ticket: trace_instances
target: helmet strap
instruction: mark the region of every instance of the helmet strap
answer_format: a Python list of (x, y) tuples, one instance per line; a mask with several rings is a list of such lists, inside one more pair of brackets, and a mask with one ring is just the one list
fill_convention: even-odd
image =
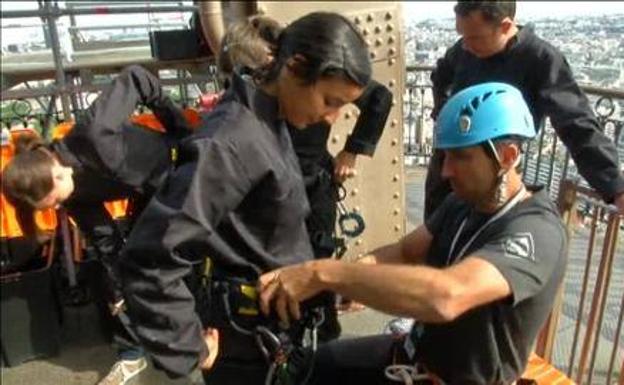
[(502, 162), (499, 155), (497, 150), (494, 144), (491, 140), (487, 140), (487, 144), (488, 144), (496, 160), (500, 170), (501, 167), (502, 169)]

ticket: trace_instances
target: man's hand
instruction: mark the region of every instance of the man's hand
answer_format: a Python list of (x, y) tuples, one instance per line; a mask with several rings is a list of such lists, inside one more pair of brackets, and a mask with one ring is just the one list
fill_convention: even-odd
[(335, 166), (334, 177), (338, 182), (343, 183), (347, 178), (352, 177), (356, 175), (356, 171), (355, 168), (357, 155), (344, 150), (341, 150), (335, 158)]
[(258, 282), (260, 295), (260, 305), (262, 312), (267, 316), (270, 312), (271, 303), (274, 303), (274, 307), (281, 321), (288, 325), (291, 317), (295, 319), (300, 319), (301, 315), (299, 303), (317, 294), (323, 290), (317, 278), (316, 271), (317, 265), (327, 261), (323, 260), (304, 263), (286, 267), (267, 273), (261, 276)]
[(219, 349), (219, 333), (217, 329), (211, 328), (206, 328), (203, 332), (203, 338), (209, 353), (208, 357), (201, 363), (200, 368), (202, 370), (208, 370), (212, 368), (215, 362), (218, 355)]
[(617, 207), (618, 211), (621, 216), (624, 216), (624, 192), (617, 194), (614, 201), (614, 205)]

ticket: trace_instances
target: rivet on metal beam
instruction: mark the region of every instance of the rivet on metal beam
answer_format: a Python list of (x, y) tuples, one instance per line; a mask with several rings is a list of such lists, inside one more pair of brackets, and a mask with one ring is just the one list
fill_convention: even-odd
[(394, 81), (396, 80), (392, 79), (388, 82), (389, 87), (394, 87), (396, 82)]
[(401, 230), (401, 226), (399, 225), (395, 225), (394, 228), (395, 231), (397, 232)]
[(361, 19), (360, 16), (356, 16), (354, 19), (354, 23), (356, 24), (360, 24), (361, 23)]
[(357, 188), (355, 188), (351, 191), (351, 195), (354, 196), (358, 195), (359, 191)]
[(396, 119), (392, 119), (391, 122), (391, 127), (396, 127), (398, 124), (398, 120)]
[(393, 47), (391, 47), (388, 52), (390, 56), (394, 56), (396, 53), (396, 49)]
[(399, 192), (395, 192), (393, 195), (394, 200), (395, 199), (398, 199), (400, 197), (400, 193)]
[(394, 157), (392, 160), (392, 164), (397, 164), (399, 162), (399, 158), (398, 157)]
[(395, 208), (393, 211), (393, 215), (395, 215), (395, 216), (400, 214), (400, 210), (399, 208)]
[(351, 114), (348, 110), (344, 115), (345, 119), (349, 119), (351, 118)]
[(370, 39), (365, 39), (365, 43), (367, 47), (370, 47), (371, 46), (371, 42)]
[(377, 55), (376, 54), (373, 50), (371, 53), (370, 51), (370, 57), (373, 59), (375, 59)]
[(334, 135), (332, 138), (332, 143), (336, 143), (338, 142), (340, 138), (339, 135)]
[(360, 246), (362, 244), (362, 240), (361, 239), (357, 239), (355, 242), (356, 247), (357, 246)]
[(363, 28), (361, 33), (362, 33), (363, 36), (368, 36), (370, 32), (368, 29), (369, 28)]
[(355, 206), (353, 209), (354, 212), (359, 213), (361, 212), (361, 207), (359, 206)]
[(387, 12), (385, 15), (385, 19), (387, 20), (391, 20), (392, 18), (392, 14), (391, 12)]
[(377, 34), (381, 33), (382, 30), (380, 26), (375, 26), (374, 31)]
[(394, 97), (391, 103), (391, 105), (393, 108), (396, 104), (396, 100)]
[(373, 14), (369, 13), (367, 16), (367, 20), (368, 22), (372, 22), (373, 20)]
[(396, 173), (393, 177), (393, 181), (396, 182), (400, 180), (400, 176), (397, 174)]
[(383, 43), (383, 42), (381, 38), (377, 38), (375, 41), (375, 45), (377, 46), (381, 46)]
[(395, 37), (393, 36), (389, 36), (388, 39), (388, 43), (390, 44), (394, 44), (395, 40)]
[(394, 29), (393, 25), (391, 24), (387, 24), (386, 29), (387, 32), (392, 32)]
[(388, 64), (391, 66), (395, 64), (396, 63), (396, 59), (392, 58), (390, 60), (389, 58)]

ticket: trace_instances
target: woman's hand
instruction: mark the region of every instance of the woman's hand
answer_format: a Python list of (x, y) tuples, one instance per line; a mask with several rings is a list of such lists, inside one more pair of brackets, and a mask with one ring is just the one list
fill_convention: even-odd
[(334, 177), (338, 182), (342, 183), (348, 178), (352, 177), (356, 175), (356, 170), (355, 170), (357, 155), (347, 151), (343, 150), (336, 155), (335, 160)]
[(218, 329), (212, 328), (206, 328), (203, 332), (203, 338), (209, 353), (208, 357), (201, 363), (200, 368), (202, 370), (210, 370), (213, 366), (215, 362), (218, 355), (219, 349), (219, 334)]

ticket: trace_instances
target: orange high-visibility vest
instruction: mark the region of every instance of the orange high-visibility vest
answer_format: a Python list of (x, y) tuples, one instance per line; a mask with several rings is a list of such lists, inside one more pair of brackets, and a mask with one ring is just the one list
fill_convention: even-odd
[[(130, 117), (130, 121), (134, 124), (141, 126), (154, 131), (164, 133), (165, 129), (155, 115), (150, 113), (137, 114)], [(113, 219), (118, 219), (123, 217), (127, 214), (128, 203), (127, 199), (108, 202), (104, 204)], [(190, 127), (193, 129), (197, 128), (201, 122), (201, 118), (199, 114), (195, 109), (188, 108), (183, 111), (183, 115)], [(52, 137), (55, 139), (60, 139), (68, 133), (74, 125), (73, 121), (64, 122), (56, 126), (53, 130)]]
[[(15, 209), (6, 199), (1, 193), (0, 195), (0, 212), (1, 216), (0, 225), (0, 237), (6, 238), (22, 237), (23, 233), (16, 218)], [(13, 143), (16, 137), (20, 135), (38, 135), (37, 132), (29, 128), (23, 129), (15, 129), (11, 130), (11, 138), (8, 144), (3, 145), (1, 149), (1, 162), (2, 169), (13, 158), (15, 151)], [(47, 209), (42, 211), (37, 211), (35, 215), (35, 220), (38, 227), (44, 231), (56, 229), (57, 223), (56, 213), (54, 209)], [(132, 123), (151, 129), (158, 132), (165, 132), (164, 127), (153, 114), (141, 114), (129, 118)], [(109, 202), (105, 202), (105, 207), (114, 219), (117, 219), (125, 216), (127, 212), (128, 199)], [(74, 121), (67, 121), (59, 124), (52, 129), (52, 139), (62, 139), (74, 126)], [(193, 109), (184, 109), (183, 114), (192, 129), (199, 126), (201, 119), (198, 112)]]

